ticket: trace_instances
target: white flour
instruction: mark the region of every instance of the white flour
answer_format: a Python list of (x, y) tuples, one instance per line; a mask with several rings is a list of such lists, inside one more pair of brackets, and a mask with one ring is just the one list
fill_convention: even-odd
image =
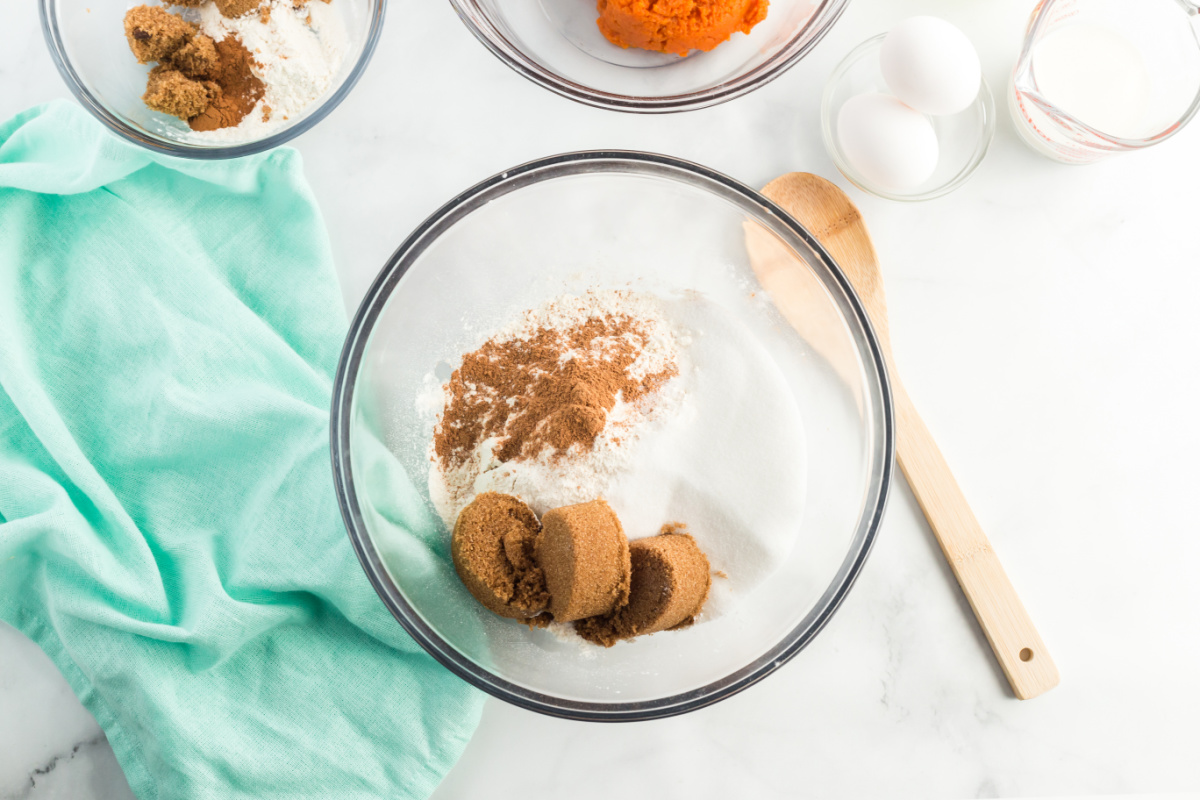
[[(264, 23), (258, 11), (232, 19), (222, 16), (214, 3), (209, 2), (198, 8), (198, 17), (193, 17), (205, 34), (219, 42), (229, 35), (237, 35), (256, 63), (255, 74), (266, 84), (264, 97), (239, 125), (207, 132), (192, 132), (186, 137), (193, 140), (233, 142), (255, 140), (271, 134), (301, 116), (308, 106), (328, 90), (340, 69), (348, 47), (348, 38), (344, 22), (334, 4), (349, 0), (334, 0), (330, 3), (312, 0), (297, 10), (290, 0), (270, 0), (261, 7), (269, 10), (269, 19)], [(264, 108), (270, 108), (269, 117), (264, 120)]]
[[(446, 471), (436, 459), (429, 473), (430, 498), (449, 529), (462, 509), (477, 495), (491, 490), (521, 497), (539, 516), (552, 508), (591, 500), (602, 495), (616, 476), (629, 470), (639, 440), (657, 425), (667, 424), (681, 404), (687, 382), (677, 377), (667, 382), (658, 392), (635, 405), (618, 399), (592, 449), (584, 452), (577, 445), (556, 460), (548, 449), (532, 460), (501, 462), (494, 456), (501, 439), (495, 436), (480, 443), (461, 466)], [(635, 380), (675, 367), (683, 374), (687, 364), (680, 364), (678, 345), (688, 343), (687, 332), (673, 329), (664, 316), (661, 305), (653, 296), (626, 291), (591, 292), (581, 297), (566, 295), (525, 313), (489, 338), (498, 342), (527, 338), (542, 328), (564, 331), (583, 323), (589, 318), (623, 314), (640, 323), (644, 333), (641, 351), (626, 373)], [(427, 419), (441, 412), (447, 400), (445, 387), (431, 375), (425, 376), (426, 391), (418, 401), (418, 411)], [(560, 361), (571, 359), (573, 353), (565, 352)]]

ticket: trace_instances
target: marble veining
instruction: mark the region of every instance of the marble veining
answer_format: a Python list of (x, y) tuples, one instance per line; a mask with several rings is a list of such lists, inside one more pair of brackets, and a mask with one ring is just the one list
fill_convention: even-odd
[(62, 773), (55, 773), (60, 764), (66, 765), (81, 756), (85, 759), (92, 758), (91, 749), (108, 745), (103, 732), (97, 731), (94, 735), (71, 746), (70, 750), (57, 754), (48, 762), (31, 770), (29, 774), (26, 786), (10, 792), (6, 792), (4, 796), (13, 800), (24, 800), (32, 796), (37, 792), (40, 796), (45, 794), (48, 786), (53, 784)]
[[(685, 717), (631, 725), (589, 725), (545, 718), (489, 701), (479, 731), (435, 798), (610, 800), (612, 783), (579, 776), (610, 774), (634, 797), (929, 798), (1189, 793), (1200, 791), (1199, 582), (1200, 544), (1190, 498), (1200, 480), (1200, 427), (1194, 423), (1200, 349), (1194, 321), (1200, 281), (1195, 241), (1200, 210), (1200, 124), (1153, 150), (1085, 168), (1057, 166), (1027, 151), (1002, 115), (991, 153), (971, 182), (947, 198), (908, 206), (849, 192), (865, 213), (883, 264), (895, 353), (910, 394), (936, 437), (1062, 671), (1062, 686), (1026, 704), (1013, 699), (905, 484), (897, 482), (875, 551), (842, 608), (806, 651), (761, 683), (724, 702)], [(1005, 86), (1033, 0), (856, 0), (832, 32), (802, 63), (774, 83), (731, 104), (684, 115), (639, 118), (580, 107), (539, 89), (502, 66), (463, 29), (446, 2), (415, 3), (389, 20), (373, 63), (354, 93), (325, 122), (296, 142), (328, 224), (349, 310), (403, 236), (448, 198), (495, 172), (549, 153), (597, 147), (654, 150), (700, 162), (754, 186), (801, 168), (841, 181), (820, 143), (817, 114), (823, 80), (849, 48), (911, 13), (937, 13), (962, 26), (975, 42), (994, 92)], [(123, 800), (132, 796), (101, 733), (44, 655), (11, 628), (0, 626), (0, 800)], [(0, 31), (0, 118), (67, 93), (42, 46), (34, 2), (7, 3)]]

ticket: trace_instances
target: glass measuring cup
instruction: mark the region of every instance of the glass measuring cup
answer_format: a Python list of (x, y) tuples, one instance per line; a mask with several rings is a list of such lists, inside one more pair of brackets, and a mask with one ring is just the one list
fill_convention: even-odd
[(1032, 149), (1050, 158), (1069, 164), (1089, 164), (1114, 154), (1153, 146), (1178, 132), (1200, 108), (1200, 0), (1041, 0), (1033, 11), (1007, 96), (1017, 131)]

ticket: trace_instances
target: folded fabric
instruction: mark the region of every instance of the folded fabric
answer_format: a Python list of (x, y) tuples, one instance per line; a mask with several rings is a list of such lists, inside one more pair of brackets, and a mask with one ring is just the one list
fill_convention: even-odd
[[(114, 138), (74, 104), (58, 103), (28, 111), (0, 128), (0, 615), (46, 650), (105, 731), (138, 798), (423, 798), (458, 758), (478, 721), (481, 696), (441, 667), (402, 632), (373, 592), (355, 559), (335, 502), (328, 449), (328, 413), (333, 374), (345, 329), (344, 313), (324, 227), (294, 151), (281, 150), (237, 161), (193, 162), (157, 156)], [(395, 512), (418, 520), (428, 512), (412, 507)], [(398, 487), (396, 497), (417, 498), (411, 487)]]

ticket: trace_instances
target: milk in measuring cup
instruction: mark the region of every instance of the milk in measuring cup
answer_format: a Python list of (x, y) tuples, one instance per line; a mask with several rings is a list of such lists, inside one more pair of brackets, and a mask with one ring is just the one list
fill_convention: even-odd
[(1115, 154), (1151, 146), (1167, 139), (1183, 127), (1200, 107), (1200, 0), (1040, 0), (1034, 9), (1008, 92), (1009, 107), (1020, 136), (1036, 151), (1064, 163), (1087, 164)]
[(1126, 37), (1106, 27), (1087, 22), (1062, 26), (1036, 44), (1032, 56), (1033, 76), (1040, 94), (1052, 105), (1102, 133), (1122, 138), (1136, 138), (1153, 132), (1149, 117), (1152, 87), (1150, 73), (1140, 52)]

